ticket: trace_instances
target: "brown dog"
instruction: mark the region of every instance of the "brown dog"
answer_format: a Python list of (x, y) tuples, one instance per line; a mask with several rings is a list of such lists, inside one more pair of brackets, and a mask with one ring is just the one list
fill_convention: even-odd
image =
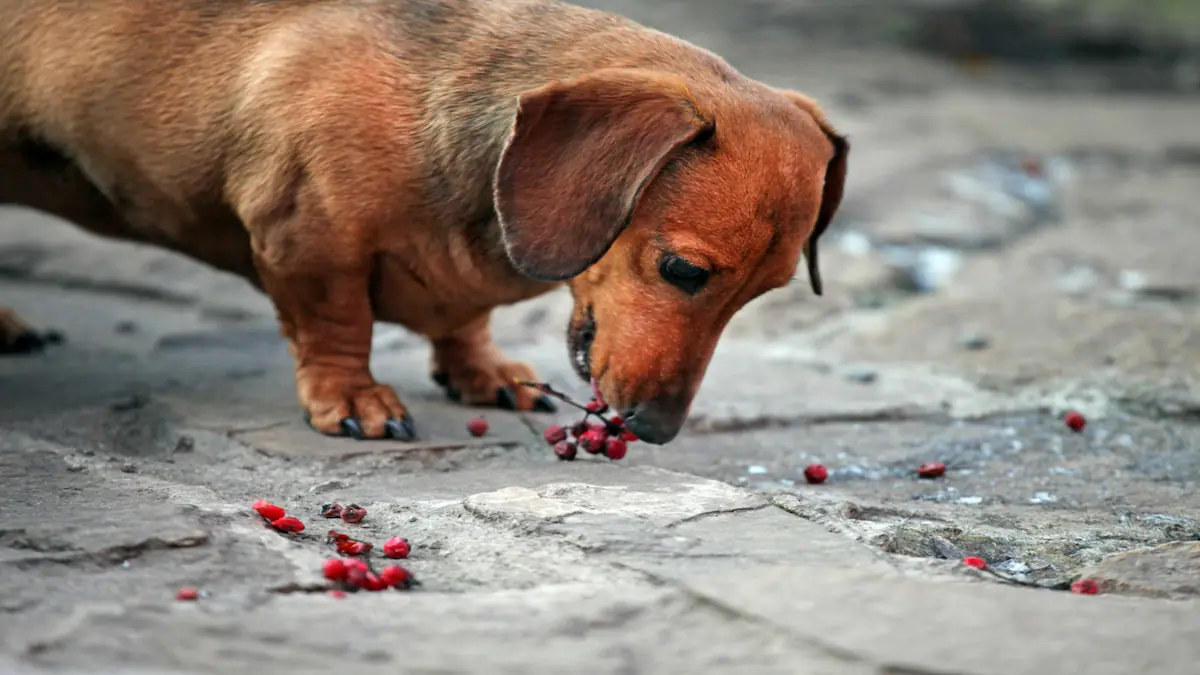
[(466, 403), (532, 409), (548, 405), (513, 379), (536, 377), (527, 366), (507, 360), (489, 337), (489, 312), (568, 283), (576, 306), (567, 334), (576, 371), (597, 384), (640, 439), (661, 445), (678, 434), (725, 323), (750, 299), (789, 282), (804, 250), (814, 292), (821, 293), (816, 243), (841, 201), (848, 148), (808, 98), (748, 79), (708, 51), (616, 16), (545, 0), (6, 0), (0, 7), (0, 202), (25, 205), (60, 216), (98, 234), (157, 244), (246, 277), (270, 295), (294, 357), (299, 400), (318, 431), (364, 438), (413, 438), (414, 428), (395, 390), (374, 380), (368, 365), (373, 319), (400, 324), (432, 340), (434, 378)]

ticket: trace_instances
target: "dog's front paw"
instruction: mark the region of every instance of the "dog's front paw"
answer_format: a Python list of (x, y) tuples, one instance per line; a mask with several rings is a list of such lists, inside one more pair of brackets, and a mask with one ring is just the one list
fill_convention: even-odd
[(302, 373), (300, 378), (301, 400), (306, 409), (305, 420), (316, 430), (329, 436), (347, 436), (358, 440), (387, 438), (405, 441), (417, 439), (416, 428), (405, 407), (392, 387), (376, 383), (368, 378), (343, 376), (335, 372)]
[(56, 331), (49, 331), (41, 334), (24, 321), (12, 309), (0, 308), (0, 354), (18, 355), (23, 354), (30, 354), (42, 351), (47, 345), (62, 342), (62, 335)]
[(444, 389), (451, 400), (477, 406), (494, 406), (502, 409), (544, 412), (553, 412), (556, 408), (551, 399), (535, 389), (516, 385), (517, 381), (538, 381), (536, 373), (528, 364), (505, 360), (501, 355), (469, 351), (465, 353), (455, 350), (440, 350), (435, 347), (432, 377), (436, 383)]

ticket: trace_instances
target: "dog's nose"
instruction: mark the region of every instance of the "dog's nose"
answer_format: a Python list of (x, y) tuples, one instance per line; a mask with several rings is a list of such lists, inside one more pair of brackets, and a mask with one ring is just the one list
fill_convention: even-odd
[(660, 445), (668, 443), (677, 436), (687, 418), (688, 407), (686, 402), (680, 402), (673, 397), (669, 399), (653, 399), (645, 401), (625, 410), (622, 414), (626, 427), (640, 440), (651, 444)]

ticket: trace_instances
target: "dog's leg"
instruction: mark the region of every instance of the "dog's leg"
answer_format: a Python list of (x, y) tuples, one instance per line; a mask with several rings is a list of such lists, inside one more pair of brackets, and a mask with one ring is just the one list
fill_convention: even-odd
[(25, 321), (12, 309), (0, 307), (0, 354), (28, 354), (41, 351), (48, 343), (56, 342), (57, 334), (41, 334)]
[(508, 360), (492, 340), (489, 326), (490, 316), (489, 311), (450, 333), (431, 340), (433, 348), (432, 378), (447, 391), (451, 399), (471, 405), (494, 405), (500, 408), (552, 412), (555, 408), (550, 399), (531, 388), (516, 386), (515, 380), (537, 381), (537, 374), (528, 364)]
[[(415, 428), (395, 390), (375, 381), (369, 369), (373, 315), (369, 297), (369, 261), (363, 260), (361, 265), (347, 265), (345, 253), (324, 239), (309, 239), (275, 246), (287, 252), (280, 255), (256, 242), (255, 262), (264, 288), (274, 303), (283, 335), (289, 339), (296, 370), (297, 395), (311, 426), (322, 433), (363, 439), (394, 438), (407, 441), (415, 438)], [(331, 229), (311, 224), (302, 232), (327, 232)], [(304, 241), (313, 241), (313, 247), (303, 246)]]

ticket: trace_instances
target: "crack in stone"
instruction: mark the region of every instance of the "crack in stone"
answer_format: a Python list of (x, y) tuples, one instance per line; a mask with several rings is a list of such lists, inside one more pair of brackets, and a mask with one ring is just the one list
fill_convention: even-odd
[(689, 421), (688, 428), (693, 434), (701, 435), (750, 431), (772, 428), (786, 428), (800, 426), (908, 421), (950, 422), (951, 418), (943, 412), (922, 408), (901, 406), (870, 411), (854, 412), (804, 414), (793, 416), (763, 415), (747, 418), (719, 419), (703, 416), (696, 417)]
[(672, 529), (681, 525), (716, 516), (727, 514), (731, 514), (763, 510), (774, 506), (770, 501), (762, 504), (751, 506), (722, 509), (700, 512), (666, 525), (666, 529)]
[(210, 542), (210, 535), (206, 534), (189, 536), (168, 540), (155, 537), (135, 544), (113, 546), (94, 551), (76, 551), (58, 550), (45, 555), (26, 557), (5, 561), (1, 565), (24, 569), (44, 565), (73, 565), (90, 562), (96, 562), (106, 564), (116, 564), (139, 558), (148, 552), (198, 547)]

